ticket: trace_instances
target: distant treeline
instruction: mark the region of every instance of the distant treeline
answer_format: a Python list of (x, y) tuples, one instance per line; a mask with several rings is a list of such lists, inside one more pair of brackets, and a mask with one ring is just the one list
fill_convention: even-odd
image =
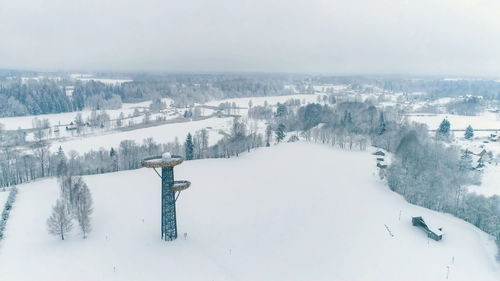
[[(155, 76), (143, 75), (134, 77), (134, 81), (119, 84), (111, 85), (91, 80), (86, 82), (67, 78), (55, 79), (30, 79), (24, 81), (20, 78), (0, 79), (0, 117), (29, 115), (68, 112), (86, 109), (100, 110), (101, 109), (120, 108), (123, 102), (138, 102), (166, 97), (173, 99), (177, 106), (191, 105), (195, 102), (205, 102), (210, 100), (254, 96), (266, 96), (292, 94), (291, 90), (285, 89), (284, 85), (290, 81), (286, 78), (262, 75), (177, 75)], [(297, 81), (297, 88), (306, 90), (304, 85)]]

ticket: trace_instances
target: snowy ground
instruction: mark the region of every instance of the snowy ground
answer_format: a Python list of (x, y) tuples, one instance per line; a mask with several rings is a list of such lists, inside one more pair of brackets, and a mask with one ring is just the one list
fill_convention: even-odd
[(424, 123), (428, 125), (429, 129), (434, 130), (438, 128), (440, 124), (445, 118), (449, 120), (451, 125), (451, 129), (459, 129), (464, 130), (470, 124), (475, 130), (480, 129), (500, 129), (500, 115), (492, 113), (487, 112), (477, 116), (468, 116), (448, 114), (422, 114), (416, 113), (409, 115), (409, 120), (421, 123)]
[[(189, 161), (176, 168), (176, 178), (191, 180), (192, 187), (181, 194), (177, 206), (180, 239), (172, 242), (162, 242), (159, 238), (160, 179), (151, 169), (144, 169), (85, 177), (94, 197), (93, 231), (87, 240), (82, 240), (75, 229), (65, 242), (47, 235), (45, 221), (57, 196), (58, 188), (54, 178), (20, 186), (18, 197), (7, 226), (6, 239), (0, 243), (0, 280), (271, 280), (444, 280), (449, 267), (449, 280), (500, 280), (500, 273), (493, 259), (494, 247), (483, 232), (469, 224), (453, 217), (408, 204), (398, 195), (390, 191), (376, 176), (374, 156), (366, 152), (339, 151), (325, 146), (305, 143), (292, 143), (261, 149), (238, 158)], [(411, 225), (411, 216), (422, 216), (434, 226), (444, 227), (445, 237), (441, 242), (429, 241), (424, 233)], [(186, 231), (187, 241), (181, 237)]]
[(94, 75), (90, 74), (83, 74), (73, 73), (75, 74), (70, 74), (70, 77), (77, 80), (86, 81), (94, 81), (104, 83), (104, 84), (115, 85), (133, 81), (134, 80), (128, 79), (120, 79), (108, 78), (104, 78), (94, 77)]
[(132, 82), (134, 80), (126, 79), (120, 79), (102, 78), (77, 78), (75, 79), (80, 80), (85, 82), (92, 81), (99, 82), (110, 85), (117, 85), (128, 82)]
[(500, 196), (500, 165), (494, 165), (496, 164), (488, 165), (488, 164), (484, 167), (481, 185), (477, 186), (478, 185), (472, 185), (468, 187), (469, 191), (470, 191), (487, 196), (498, 195)]
[(253, 106), (263, 106), (267, 100), (268, 105), (274, 105), (279, 102), (283, 103), (291, 99), (300, 99), (301, 101), (305, 100), (306, 103), (313, 103), (317, 101), (317, 95), (311, 94), (297, 94), (295, 95), (272, 96), (256, 97), (235, 98), (229, 99), (219, 100), (208, 102), (204, 105), (214, 106), (218, 106), (222, 103), (228, 102), (232, 104), (233, 102), (239, 107), (243, 107), (248, 108), (250, 99)]
[[(81, 113), (84, 120), (91, 116), (92, 110), (84, 110), (82, 111), (78, 111), (72, 112), (51, 114), (35, 115), (22, 116), (16, 117), (6, 117), (0, 118), (0, 123), (3, 124), (6, 130), (15, 130), (19, 128), (24, 129), (28, 129), (33, 128), (33, 119), (37, 118), (38, 120), (48, 119), (51, 125), (51, 126), (68, 124), (73, 121), (74, 121), (77, 114)], [(115, 119), (119, 117), (120, 113), (123, 113), (125, 117), (129, 116), (134, 112), (135, 108), (149, 107), (152, 101), (145, 101), (147, 102), (133, 103), (123, 103), (121, 109), (105, 110), (110, 116), (111, 119)], [(170, 105), (171, 99), (163, 99), (168, 104), (166, 105)]]
[(129, 131), (119, 132), (115, 131), (111, 133), (89, 137), (72, 139), (67, 141), (57, 142), (52, 143), (51, 150), (56, 151), (60, 145), (66, 152), (74, 150), (80, 153), (87, 152), (91, 150), (97, 150), (101, 148), (109, 149), (112, 147), (117, 148), (122, 140), (133, 140), (140, 143), (147, 138), (153, 138), (153, 140), (160, 143), (173, 142), (177, 136), (180, 142), (184, 141), (188, 133), (194, 134), (196, 131), (206, 128), (209, 132), (209, 144), (213, 145), (224, 136), (218, 133), (220, 129), (225, 130), (231, 126), (233, 118), (219, 118), (213, 117), (206, 120), (175, 123), (168, 124)]

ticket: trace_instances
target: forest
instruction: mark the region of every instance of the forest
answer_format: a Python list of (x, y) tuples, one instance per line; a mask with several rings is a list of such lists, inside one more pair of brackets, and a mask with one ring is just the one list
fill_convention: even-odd
[(93, 80), (87, 81), (73, 80), (69, 78), (51, 79), (29, 79), (25, 81), (19, 77), (7, 79), (0, 77), (0, 117), (32, 115), (78, 111), (84, 109), (95, 110), (120, 108), (123, 102), (130, 103), (152, 100), (156, 98), (172, 98), (177, 106), (183, 106), (190, 105), (196, 102), (202, 103), (210, 100), (251, 96), (265, 96), (291, 94), (290, 90), (284, 89), (284, 83), (289, 80), (287, 76), (270, 77), (263, 75), (228, 75), (134, 75), (134, 81), (112, 85)]

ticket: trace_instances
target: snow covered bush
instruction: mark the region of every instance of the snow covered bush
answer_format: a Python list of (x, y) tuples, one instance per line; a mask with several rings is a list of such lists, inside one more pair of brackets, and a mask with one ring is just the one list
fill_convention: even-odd
[(12, 208), (17, 194), (18, 190), (15, 186), (10, 189), (9, 195), (3, 209), (0, 219), (0, 240), (3, 239), (4, 231), (6, 227), (6, 224), (9, 218), (10, 212)]

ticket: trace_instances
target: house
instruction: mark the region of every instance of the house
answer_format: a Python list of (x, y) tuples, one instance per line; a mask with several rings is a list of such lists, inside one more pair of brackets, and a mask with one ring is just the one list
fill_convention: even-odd
[(496, 132), (491, 134), (490, 133), (489, 140), (495, 142), (496, 142), (500, 140), (500, 134), (499, 136), (498, 132)]
[(385, 156), (385, 153), (383, 151), (379, 150), (374, 153), (373, 154), (373, 155), (380, 156)]
[(480, 169), (484, 167), (484, 164), (488, 156), (486, 151), (484, 148), (478, 147), (480, 148), (470, 148), (466, 149), (465, 153), (471, 156), (471, 165), (472, 169)]
[(420, 228), (426, 232), (428, 237), (436, 241), (442, 240), (442, 236), (445, 234), (442, 232), (442, 228), (435, 229), (428, 226), (421, 216), (417, 217), (412, 217), (412, 225)]
[(78, 129), (77, 128), (77, 127), (72, 121), (67, 127), (66, 125), (66, 130), (70, 131)]
[(387, 168), (387, 166), (388, 165), (384, 164), (384, 162), (377, 162), (377, 167), (383, 169)]

